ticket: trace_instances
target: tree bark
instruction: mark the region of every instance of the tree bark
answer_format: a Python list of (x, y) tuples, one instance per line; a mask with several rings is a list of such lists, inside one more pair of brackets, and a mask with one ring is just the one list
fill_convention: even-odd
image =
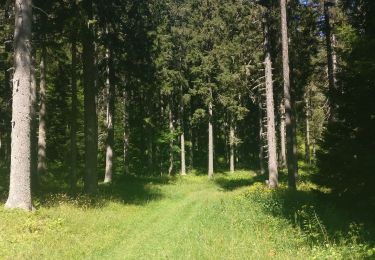
[(185, 142), (184, 123), (184, 107), (183, 92), (183, 88), (181, 85), (180, 90), (180, 133), (180, 146), (181, 152), (180, 150), (181, 160), (181, 175), (186, 175), (186, 165), (185, 154), (186, 156), (185, 149)]
[(286, 144), (285, 121), (285, 108), (283, 102), (282, 103), (280, 106), (280, 112), (281, 116), (280, 121), (280, 162), (282, 167), (285, 167), (286, 165)]
[(115, 86), (113, 82), (113, 63), (111, 50), (107, 48), (106, 52), (107, 66), (106, 70), (107, 74), (106, 84), (107, 92), (107, 128), (106, 151), (106, 159), (105, 178), (104, 182), (107, 183), (112, 182), (113, 175), (114, 153), (114, 129), (115, 97)]
[(71, 114), (70, 121), (71, 119), (70, 140), (70, 148), (71, 152), (70, 157), (70, 187), (73, 192), (76, 190), (77, 180), (77, 156), (78, 152), (77, 147), (77, 118), (78, 110), (77, 87), (77, 75), (76, 71), (77, 67), (77, 50), (76, 35), (74, 34), (72, 38), (71, 49), (71, 80)]
[(11, 158), (10, 181), (9, 193), (5, 208), (19, 208), (30, 211), (32, 208), (30, 180), (30, 169), (31, 165), (30, 160), (30, 132), (31, 100), (30, 96), (31, 72), (31, 54), (32, 10), (32, 0), (15, 0), (15, 22), (14, 45), (14, 66), (15, 70), (13, 78), (13, 93), (12, 116)]
[(281, 25), (282, 47), (283, 72), (284, 92), (285, 119), (286, 127), (287, 158), (288, 174), (288, 187), (292, 189), (296, 189), (296, 177), (298, 173), (297, 170), (296, 160), (295, 141), (295, 132), (292, 103), (290, 91), (290, 75), (289, 58), (288, 35), (287, 17), (286, 6), (286, 0), (280, 0), (281, 16)]
[(327, 56), (328, 78), (329, 87), (328, 92), (329, 92), (328, 97), (330, 104), (331, 110), (329, 120), (333, 120), (333, 112), (332, 110), (333, 106), (332, 102), (332, 97), (334, 94), (333, 92), (336, 86), (336, 55), (334, 51), (334, 48), (335, 36), (332, 32), (332, 29), (330, 20), (330, 16), (329, 5), (326, 3), (324, 3), (324, 7), (325, 29), (326, 48)]
[(235, 167), (235, 133), (234, 122), (233, 118), (231, 118), (230, 125), (229, 137), (230, 151), (230, 172), (233, 173), (234, 173)]
[(264, 175), (266, 172), (266, 170), (264, 164), (264, 147), (265, 143), (264, 138), (264, 133), (265, 133), (263, 125), (263, 113), (262, 102), (260, 98), (259, 99), (259, 105), (258, 103), (259, 109), (259, 159), (260, 175)]
[(42, 176), (45, 172), (47, 167), (46, 166), (46, 60), (46, 50), (43, 46), (41, 55), (40, 72), (40, 77), (39, 100), (39, 120), (38, 143), (38, 176)]
[[(98, 146), (97, 123), (96, 100), (96, 95), (95, 82), (96, 76), (95, 59), (94, 36), (93, 25), (89, 23), (85, 23), (82, 29), (82, 38), (83, 52), (82, 56), (83, 60), (83, 73), (84, 95), (84, 124), (85, 146), (85, 168), (84, 189), (86, 193), (97, 193), (97, 158)], [(93, 14), (92, 0), (86, 0), (83, 2), (87, 17), (87, 20), (92, 20)]]
[(172, 175), (173, 174), (174, 162), (174, 155), (173, 148), (174, 144), (173, 140), (174, 130), (173, 119), (172, 108), (171, 101), (168, 107), (169, 126), (170, 135), (169, 146), (169, 162), (168, 175)]
[(213, 157), (214, 150), (213, 145), (213, 126), (212, 122), (213, 112), (213, 107), (212, 100), (213, 96), (212, 92), (212, 88), (210, 87), (209, 91), (209, 95), (208, 112), (208, 177), (211, 178), (212, 178), (214, 174)]
[(273, 92), (272, 65), (270, 50), (269, 36), (268, 25), (267, 23), (268, 19), (268, 13), (266, 14), (265, 29), (265, 44), (265, 70), (266, 92), (266, 98), (267, 120), (267, 133), (268, 155), (268, 164), (269, 178), (268, 183), (270, 188), (276, 188), (278, 185), (278, 171), (276, 145), (275, 117)]

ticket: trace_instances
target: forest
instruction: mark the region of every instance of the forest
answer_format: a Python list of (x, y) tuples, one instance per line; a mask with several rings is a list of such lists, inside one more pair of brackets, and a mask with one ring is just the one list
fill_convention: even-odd
[(0, 259), (324, 259), (375, 259), (375, 76), (375, 1), (366, 0), (56, 0), (0, 0)]

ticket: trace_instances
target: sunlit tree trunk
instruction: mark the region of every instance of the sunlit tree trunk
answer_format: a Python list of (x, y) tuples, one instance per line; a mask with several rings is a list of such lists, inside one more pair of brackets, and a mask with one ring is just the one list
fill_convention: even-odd
[(180, 137), (180, 143), (181, 167), (181, 175), (186, 175), (186, 169), (185, 150), (185, 135), (184, 130), (185, 132), (184, 123), (184, 106), (183, 93), (183, 89), (181, 85), (180, 94), (180, 132), (181, 130)]
[(114, 161), (114, 129), (115, 97), (115, 86), (113, 80), (113, 60), (112, 54), (110, 49), (107, 49), (106, 52), (107, 65), (106, 69), (107, 77), (106, 81), (107, 95), (107, 127), (106, 150), (106, 161), (105, 172), (105, 176), (104, 183), (112, 182), (113, 175)]
[(5, 207), (10, 208), (19, 208), (30, 211), (32, 209), (30, 177), (30, 170), (31, 166), (30, 159), (30, 133), (31, 99), (30, 95), (31, 81), (31, 52), (32, 4), (32, 0), (15, 0), (15, 22), (14, 45), (14, 62), (13, 89), (12, 117), (11, 156), (10, 181), (9, 194)]
[(232, 118), (231, 117), (229, 135), (230, 153), (230, 172), (233, 173), (234, 173), (235, 167), (235, 134), (234, 119)]
[(212, 90), (211, 86), (209, 90), (210, 94), (208, 108), (208, 177), (211, 178), (212, 178), (214, 173), (213, 158), (214, 149), (213, 146), (213, 125), (212, 121), (213, 113), (212, 94)]
[(264, 63), (265, 65), (266, 97), (267, 119), (267, 133), (268, 155), (269, 187), (272, 188), (276, 188), (278, 185), (278, 172), (276, 144), (275, 118), (274, 102), (273, 93), (273, 81), (271, 56), (270, 52), (269, 33), (268, 25), (267, 23), (268, 17), (266, 17), (265, 26), (265, 34), (264, 32), (265, 40), (265, 59)]
[(284, 91), (285, 119), (286, 127), (287, 158), (288, 174), (288, 186), (292, 189), (296, 189), (296, 178), (297, 174), (296, 156), (295, 135), (295, 128), (294, 123), (292, 103), (290, 91), (290, 74), (289, 59), (288, 32), (287, 19), (286, 4), (286, 0), (280, 0), (281, 16), (281, 32), (282, 40), (281, 38), (282, 46), (283, 73)]

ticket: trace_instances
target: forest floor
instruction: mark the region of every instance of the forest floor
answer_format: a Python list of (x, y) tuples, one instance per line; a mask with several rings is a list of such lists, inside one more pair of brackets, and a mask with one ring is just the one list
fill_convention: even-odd
[(375, 256), (373, 227), (333, 207), (327, 202), (322, 202), (321, 193), (310, 182), (302, 183), (298, 192), (290, 192), (283, 186), (277, 191), (271, 191), (264, 186), (264, 180), (251, 171), (239, 171), (233, 174), (225, 173), (217, 174), (213, 180), (208, 180), (206, 176), (192, 173), (188, 176), (171, 178), (129, 177), (116, 180), (116, 184), (100, 186), (100, 194), (93, 199), (83, 196), (71, 197), (67, 195), (50, 193), (34, 200), (38, 211), (32, 213), (4, 210), (0, 204), (0, 259), (248, 259), (347, 259), (370, 258)]

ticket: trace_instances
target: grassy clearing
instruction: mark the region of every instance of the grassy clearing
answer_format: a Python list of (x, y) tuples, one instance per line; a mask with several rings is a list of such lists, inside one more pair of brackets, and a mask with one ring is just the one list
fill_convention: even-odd
[[(302, 184), (302, 191), (290, 192), (283, 187), (277, 191), (271, 191), (264, 187), (262, 178), (258, 177), (253, 173), (243, 171), (232, 174), (218, 174), (212, 182), (205, 176), (192, 175), (182, 178), (128, 178), (119, 180), (112, 186), (101, 185), (101, 194), (93, 199), (82, 196), (72, 198), (64, 194), (46, 195), (37, 199), (38, 211), (28, 214), (16, 211), (6, 211), (0, 204), (0, 259), (22, 259), (26, 258), (45, 259), (175, 259), (298, 259), (304, 258), (327, 259), (370, 258), (375, 256), (371, 241), (373, 233), (369, 227), (346, 217), (338, 210), (326, 203), (322, 204), (317, 191), (308, 183)], [(335, 220), (336, 224), (332, 225), (331, 220)]]

